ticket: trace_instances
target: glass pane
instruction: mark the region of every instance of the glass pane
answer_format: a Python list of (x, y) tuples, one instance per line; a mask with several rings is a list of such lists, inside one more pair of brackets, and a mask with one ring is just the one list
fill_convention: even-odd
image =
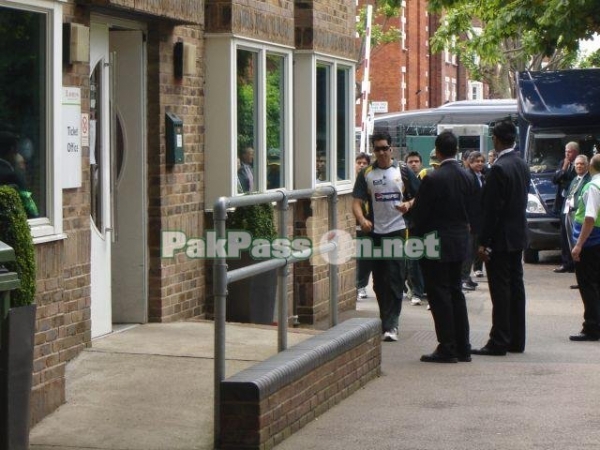
[(337, 160), (337, 176), (338, 180), (344, 180), (349, 179), (349, 172), (348, 167), (350, 159), (350, 144), (348, 136), (350, 135), (350, 107), (348, 103), (350, 74), (348, 68), (338, 68), (337, 73), (337, 150), (336, 154)]
[[(316, 178), (316, 182), (329, 181), (330, 167), (328, 159), (328, 155), (330, 155), (329, 146), (331, 141), (330, 136), (331, 131), (330, 128), (331, 107), (330, 102), (330, 66), (318, 65), (316, 77), (316, 131), (317, 135), (316, 150), (317, 159)], [(322, 163), (325, 158), (325, 164)]]
[(266, 125), (267, 133), (267, 189), (273, 189), (285, 186), (284, 174), (285, 164), (284, 129), (285, 125), (284, 121), (285, 101), (284, 83), (285, 79), (284, 64), (285, 59), (283, 56), (268, 54), (266, 60), (266, 113), (267, 121)]
[(46, 93), (47, 86), (46, 67), (46, 14), (0, 7), (0, 184), (15, 184), (22, 193), (22, 197), (30, 197), (33, 202), (24, 202), (29, 217), (43, 216), (47, 214), (46, 198), (48, 194), (46, 185), (47, 145), (46, 120), (47, 116)]
[(92, 220), (98, 230), (103, 230), (103, 221), (102, 206), (103, 202), (102, 195), (103, 191), (101, 182), (103, 169), (102, 163), (103, 146), (102, 135), (102, 94), (103, 89), (102, 70), (105, 60), (100, 60), (94, 69), (90, 78), (90, 123), (91, 127), (90, 140), (90, 174), (91, 214)]
[(255, 150), (257, 146), (257, 140), (258, 80), (258, 53), (239, 49), (237, 53), (237, 130), (238, 148), (237, 187), (238, 193), (258, 191), (258, 179), (255, 161)]

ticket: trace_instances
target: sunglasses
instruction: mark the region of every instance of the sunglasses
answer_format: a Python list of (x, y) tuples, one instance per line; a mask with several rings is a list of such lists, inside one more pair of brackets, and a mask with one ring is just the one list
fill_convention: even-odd
[(388, 146), (377, 146), (373, 148), (374, 152), (381, 151), (387, 151), (392, 147)]

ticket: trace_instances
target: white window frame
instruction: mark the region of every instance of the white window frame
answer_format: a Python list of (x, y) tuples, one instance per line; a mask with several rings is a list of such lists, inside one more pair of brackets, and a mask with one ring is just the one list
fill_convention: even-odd
[(471, 100), (482, 100), (483, 98), (483, 83), (479, 81), (469, 81), (468, 84), (468, 99)]
[(292, 148), (293, 136), (292, 129), (293, 56), (291, 47), (283, 46), (220, 34), (208, 34), (206, 42), (206, 97), (205, 108), (206, 112), (205, 151), (206, 166), (205, 176), (206, 198), (205, 209), (211, 211), (218, 197), (238, 195), (237, 182), (237, 159), (238, 155), (237, 122), (237, 50), (246, 50), (258, 53), (258, 93), (257, 110), (258, 124), (256, 129), (255, 164), (255, 191), (266, 192), (267, 129), (266, 120), (266, 55), (279, 55), (284, 57), (284, 74), (283, 85), (284, 97), (282, 109), (283, 124), (281, 157), (283, 161), (281, 168), (284, 178), (284, 188), (292, 189), (294, 181), (292, 167), (293, 155)]
[(401, 10), (400, 23), (401, 45), (401, 49), (405, 51), (409, 49), (407, 47), (406, 44), (407, 39), (406, 26), (407, 19), (406, 16), (406, 0), (402, 0), (400, 6)]
[(451, 81), (451, 99), (452, 101), (456, 101), (457, 93), (457, 82), (456, 78), (452, 78)]
[(19, 1), (15, 0), (0, 0), (0, 6), (8, 8), (45, 14), (47, 26), (45, 48), (47, 63), (45, 70), (46, 80), (46, 109), (45, 114), (46, 126), (46, 187), (46, 216), (28, 220), (34, 244), (64, 239), (67, 235), (63, 234), (61, 158), (61, 139), (60, 132), (61, 128), (62, 78), (62, 27), (63, 17), (62, 4), (56, 1), (38, 0)]
[[(317, 66), (326, 65), (330, 67), (329, 74), (329, 103), (333, 106), (329, 121), (329, 129), (327, 146), (328, 154), (328, 181), (318, 183), (318, 186), (327, 185), (333, 185), (339, 193), (351, 193), (355, 177), (354, 169), (355, 141), (354, 107), (355, 65), (353, 61), (307, 51), (296, 51), (294, 58), (294, 96), (295, 100), (294, 111), (294, 146), (296, 150), (294, 154), (294, 189), (313, 189), (317, 186), (315, 173), (316, 167), (316, 147), (317, 137), (316, 116)], [(347, 106), (347, 134), (346, 141), (348, 145), (346, 150), (347, 180), (337, 180), (337, 118), (335, 112), (335, 106), (337, 102), (337, 69), (347, 69), (348, 73)]]

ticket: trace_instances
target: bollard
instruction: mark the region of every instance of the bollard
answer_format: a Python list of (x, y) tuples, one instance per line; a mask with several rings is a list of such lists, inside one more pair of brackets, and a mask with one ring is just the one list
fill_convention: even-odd
[(5, 450), (27, 450), (29, 446), (29, 427), (31, 380), (33, 355), (33, 330), (35, 326), (35, 304), (11, 309), (10, 302), (10, 292), (20, 287), (20, 281), (17, 274), (6, 269), (2, 264), (15, 261), (15, 254), (12, 248), (0, 241), (0, 430), (0, 449)]

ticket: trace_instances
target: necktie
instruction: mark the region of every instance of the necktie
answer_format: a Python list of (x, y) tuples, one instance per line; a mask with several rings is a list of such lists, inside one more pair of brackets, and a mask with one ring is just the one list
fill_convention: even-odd
[(252, 170), (251, 170), (249, 165), (245, 165), (245, 169), (246, 175), (248, 179), (249, 191), (252, 192), (253, 192), (253, 175)]
[(569, 194), (569, 196), (573, 196), (577, 190), (581, 181), (581, 178), (583, 177), (577, 176), (573, 181), (572, 185), (571, 183), (571, 188)]

